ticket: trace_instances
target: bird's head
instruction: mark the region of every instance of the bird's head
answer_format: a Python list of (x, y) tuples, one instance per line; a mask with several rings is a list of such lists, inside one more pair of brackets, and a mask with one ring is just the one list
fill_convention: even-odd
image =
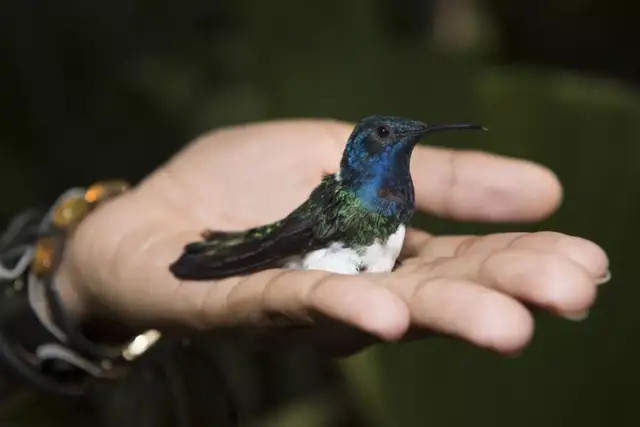
[(480, 126), (466, 123), (458, 124), (427, 124), (422, 122), (400, 117), (386, 116), (369, 116), (358, 122), (348, 140), (341, 163), (341, 176), (345, 179), (351, 178), (360, 180), (386, 173), (408, 173), (410, 156), (417, 142), (428, 133), (439, 131), (467, 129), (484, 129)]

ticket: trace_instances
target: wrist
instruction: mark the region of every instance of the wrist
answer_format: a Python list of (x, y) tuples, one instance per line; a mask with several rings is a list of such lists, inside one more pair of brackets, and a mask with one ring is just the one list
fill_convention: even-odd
[[(87, 190), (79, 189), (72, 189), (63, 194), (48, 215), (49, 226), (44, 227), (44, 234), (36, 244), (32, 269), (35, 284), (32, 301), (35, 311), (45, 326), (60, 337), (75, 350), (93, 358), (102, 358), (117, 357), (119, 340), (103, 339), (100, 335), (86, 334), (92, 330), (87, 326), (94, 322), (97, 314), (88, 302), (87, 293), (83, 291), (88, 285), (91, 273), (82, 270), (85, 244), (77, 239), (82, 237), (86, 218), (92, 215), (96, 208), (104, 202), (125, 192), (129, 185), (121, 181), (112, 181), (95, 184)], [(110, 345), (115, 342), (115, 346)]]
[(86, 280), (92, 279), (81, 273), (75, 266), (79, 265), (80, 260), (75, 260), (74, 250), (69, 250), (64, 256), (56, 275), (55, 280), (61, 306), (70, 322), (74, 324), (76, 329), (93, 342), (111, 345), (122, 345), (141, 332), (141, 328), (135, 328), (126, 324), (99, 304), (91, 303), (91, 298), (83, 291)]
[(79, 280), (78, 276), (73, 267), (73, 262), (70, 258), (72, 256), (68, 251), (63, 257), (60, 265), (55, 275), (55, 282), (62, 307), (65, 311), (70, 320), (77, 324), (82, 324), (89, 316), (86, 305), (84, 304), (81, 292), (79, 292), (77, 284)]
[(128, 341), (142, 331), (142, 328), (136, 328), (127, 324), (121, 315), (114, 313), (105, 301), (105, 295), (95, 289), (109, 289), (109, 284), (106, 279), (95, 266), (95, 253), (100, 252), (96, 247), (102, 240), (95, 235), (96, 223), (93, 219), (93, 215), (102, 216), (104, 211), (103, 202), (108, 202), (123, 192), (127, 187), (120, 182), (99, 184), (88, 190), (84, 198), (89, 201), (92, 188), (100, 185), (117, 187), (113, 189), (103, 189), (100, 196), (91, 202), (92, 208), (75, 224), (66, 233), (64, 248), (61, 254), (60, 262), (54, 274), (54, 281), (58, 300), (65, 317), (75, 330), (94, 343), (118, 346)]

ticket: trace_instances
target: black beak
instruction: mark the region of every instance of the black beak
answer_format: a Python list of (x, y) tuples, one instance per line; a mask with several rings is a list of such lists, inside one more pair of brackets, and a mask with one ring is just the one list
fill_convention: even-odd
[(417, 135), (422, 135), (433, 132), (453, 130), (482, 130), (486, 131), (487, 129), (485, 127), (473, 124), (467, 123), (461, 123), (457, 124), (421, 124), (420, 128), (415, 130)]
[(466, 123), (462, 123), (460, 124), (445, 124), (427, 125), (426, 131), (425, 133), (441, 131), (454, 130), (463, 130), (467, 129), (472, 130), (479, 130), (488, 131), (485, 127), (478, 125)]
[(481, 126), (469, 123), (451, 124), (426, 124), (418, 121), (414, 122), (411, 130), (405, 133), (409, 136), (407, 142), (413, 146), (425, 135), (432, 132), (455, 130), (482, 130), (486, 131), (487, 129)]

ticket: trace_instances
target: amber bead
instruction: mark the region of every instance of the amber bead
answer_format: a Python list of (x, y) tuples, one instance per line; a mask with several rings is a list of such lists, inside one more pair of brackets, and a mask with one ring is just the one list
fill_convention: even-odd
[(52, 222), (57, 228), (65, 229), (77, 223), (85, 217), (89, 210), (89, 205), (86, 200), (80, 197), (75, 197), (63, 201), (60, 205), (58, 205), (54, 211)]
[(32, 271), (35, 275), (40, 277), (45, 276), (51, 273), (53, 267), (55, 254), (55, 238), (51, 237), (40, 238), (35, 247), (34, 256), (32, 263)]
[(97, 203), (116, 196), (124, 192), (129, 188), (129, 184), (125, 181), (119, 180), (113, 180), (109, 181), (105, 181), (99, 182), (89, 187), (85, 194), (85, 200), (90, 203)]

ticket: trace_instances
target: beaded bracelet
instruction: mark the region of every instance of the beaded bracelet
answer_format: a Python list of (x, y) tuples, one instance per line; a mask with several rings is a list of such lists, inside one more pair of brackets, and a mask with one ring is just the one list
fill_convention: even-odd
[[(12, 279), (12, 289), (19, 291), (25, 289), (31, 309), (44, 329), (49, 332), (49, 338), (37, 346), (31, 353), (15, 346), (0, 333), (0, 356), (25, 378), (47, 390), (67, 394), (79, 394), (82, 388), (58, 384), (42, 372), (47, 361), (62, 364), (67, 371), (71, 367), (93, 377), (106, 378), (118, 377), (126, 371), (126, 364), (146, 352), (160, 337), (160, 333), (153, 329), (137, 336), (123, 346), (107, 346), (92, 342), (82, 335), (65, 312), (56, 287), (55, 274), (61, 260), (67, 238), (87, 215), (101, 204), (125, 192), (129, 187), (127, 183), (122, 181), (97, 182), (87, 189), (72, 189), (64, 193), (40, 222), (36, 231), (31, 230), (26, 234), (35, 235), (35, 241), (30, 245), (20, 242), (21, 252), (13, 248), (5, 248), (0, 244), (0, 252), (20, 252), (18, 260), (10, 270), (0, 264), (0, 279)], [(12, 233), (8, 231), (3, 240)]]

